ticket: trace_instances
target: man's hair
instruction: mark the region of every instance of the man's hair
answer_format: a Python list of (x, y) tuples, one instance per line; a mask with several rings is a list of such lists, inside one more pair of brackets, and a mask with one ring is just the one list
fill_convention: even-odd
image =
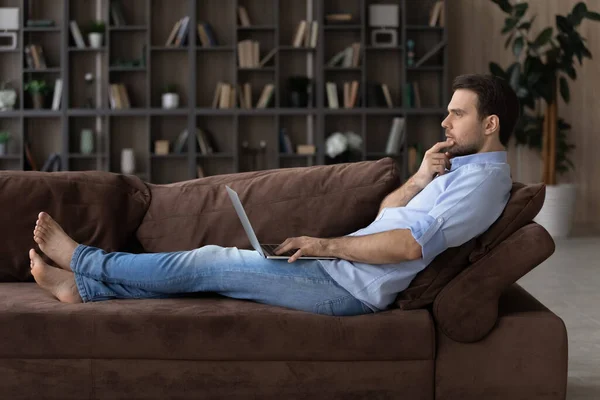
[(490, 115), (497, 115), (500, 121), (500, 127), (499, 138), (501, 143), (506, 147), (519, 117), (520, 110), (518, 97), (515, 92), (506, 80), (492, 75), (474, 74), (459, 75), (454, 79), (452, 89), (454, 91), (461, 89), (471, 90), (477, 94), (478, 100), (477, 109), (480, 120)]

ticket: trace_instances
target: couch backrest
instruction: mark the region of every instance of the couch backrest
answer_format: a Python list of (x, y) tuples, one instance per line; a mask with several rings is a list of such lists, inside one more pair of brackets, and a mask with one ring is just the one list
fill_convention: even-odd
[(225, 188), (225, 184), (237, 192), (259, 240), (264, 243), (279, 243), (289, 237), (304, 235), (318, 237), (332, 237), (344, 235), (364, 227), (374, 220), (382, 200), (401, 183), (395, 161), (389, 157), (376, 161), (258, 171), (213, 176), (189, 181), (163, 185), (148, 185), (152, 195), (152, 202), (137, 232), (138, 240), (148, 252), (174, 251), (192, 249), (208, 244), (251, 248), (249, 242)]
[(448, 249), (437, 257), (428, 267), (419, 273), (411, 283), (408, 288), (399, 294), (396, 300), (396, 304), (399, 308), (407, 310), (425, 307), (433, 303), (436, 297), (445, 286), (470, 265), (476, 262), (507, 238), (521, 228), (532, 221), (543, 205), (545, 194), (545, 187), (542, 183), (526, 185), (516, 182), (512, 186), (511, 196), (502, 214), (488, 230), (478, 237), (458, 247)]
[[(134, 176), (125, 176), (101, 171), (71, 172), (0, 171), (0, 236), (0, 282), (33, 281), (30, 271), (28, 249), (33, 248), (40, 252), (39, 248), (33, 239), (33, 232), (39, 211), (45, 211), (58, 221), (66, 232), (77, 242), (101, 248), (107, 251), (125, 250), (135, 237), (134, 233), (141, 222), (150, 202), (150, 192), (142, 181)], [(44, 256), (47, 262), (51, 261)]]

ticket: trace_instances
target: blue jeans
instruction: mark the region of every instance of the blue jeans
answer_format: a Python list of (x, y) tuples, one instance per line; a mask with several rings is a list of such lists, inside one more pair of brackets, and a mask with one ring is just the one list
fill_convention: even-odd
[(89, 302), (113, 299), (129, 299), (178, 297), (186, 294), (200, 292), (213, 292), (231, 298), (251, 300), (256, 302), (326, 315), (348, 316), (372, 313), (370, 309), (333, 280), (317, 260), (297, 260), (292, 263), (282, 260), (265, 259), (255, 251), (214, 245), (209, 245), (190, 251), (136, 254), (117, 252), (108, 253), (100, 249), (79, 244), (74, 252), (70, 266), (75, 275), (75, 281), (83, 302)]

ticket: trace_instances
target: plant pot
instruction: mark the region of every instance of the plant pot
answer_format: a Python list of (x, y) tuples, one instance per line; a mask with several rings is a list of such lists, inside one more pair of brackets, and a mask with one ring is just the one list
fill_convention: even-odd
[(179, 105), (179, 95), (176, 93), (164, 93), (162, 96), (162, 108), (165, 109), (174, 109), (178, 107)]
[(567, 237), (570, 233), (572, 226), (577, 187), (572, 184), (561, 184), (559, 185), (547, 185), (545, 200), (542, 208), (539, 213), (534, 219), (535, 222), (543, 226), (549, 233), (553, 237)]
[(12, 90), (0, 90), (0, 110), (4, 111), (5, 110), (12, 110), (16, 101), (17, 93), (16, 91), (11, 89)]
[(7, 147), (6, 143), (0, 143), (0, 156), (5, 156), (7, 153)]
[(93, 32), (88, 34), (88, 38), (89, 42), (91, 48), (98, 48), (102, 47), (103, 35), (102, 33)]
[(32, 96), (33, 104), (33, 108), (36, 109), (42, 109), (44, 108), (45, 98), (43, 94), (41, 93), (34, 93)]

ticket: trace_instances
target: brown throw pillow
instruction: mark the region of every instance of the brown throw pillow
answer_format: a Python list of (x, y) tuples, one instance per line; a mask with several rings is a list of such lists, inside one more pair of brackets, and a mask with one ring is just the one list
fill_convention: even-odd
[(471, 264), (480, 259), (492, 249), (516, 231), (533, 220), (543, 205), (545, 194), (545, 187), (543, 183), (537, 184), (525, 185), (521, 183), (514, 182), (511, 192), (511, 196), (503, 212), (496, 222), (483, 234), (456, 248), (450, 248), (435, 258), (431, 264), (417, 275), (406, 289), (397, 296), (395, 305), (404, 310), (422, 308), (432, 304), (439, 292), (461, 272)]
[(208, 244), (251, 249), (248, 239), (225, 188), (226, 184), (237, 192), (260, 243), (279, 243), (289, 237), (301, 236), (326, 237), (342, 236), (367, 226), (375, 218), (382, 199), (401, 184), (395, 160), (389, 158), (379, 160), (331, 165), (280, 169), (211, 176), (190, 181), (163, 185), (148, 185), (152, 195), (151, 205), (137, 233), (137, 237), (147, 252), (161, 252), (194, 249)]
[(39, 252), (39, 248), (33, 239), (33, 232), (39, 211), (44, 211), (49, 213), (75, 241), (101, 248), (107, 251), (116, 251), (131, 243), (135, 231), (141, 222), (149, 203), (149, 191), (143, 182), (135, 177), (98, 171), (80, 172), (48, 172), (0, 171), (0, 227), (0, 243), (0, 282), (32, 281), (29, 264), (28, 250), (33, 247)]
[(480, 340), (491, 331), (496, 323), (498, 315), (498, 301), (503, 292), (523, 276), (548, 258), (555, 250), (554, 241), (543, 227), (535, 223), (530, 223), (520, 229), (501, 242), (476, 262), (468, 267), (443, 289), (435, 299), (433, 313), (438, 328), (448, 337), (458, 342), (474, 342)]

